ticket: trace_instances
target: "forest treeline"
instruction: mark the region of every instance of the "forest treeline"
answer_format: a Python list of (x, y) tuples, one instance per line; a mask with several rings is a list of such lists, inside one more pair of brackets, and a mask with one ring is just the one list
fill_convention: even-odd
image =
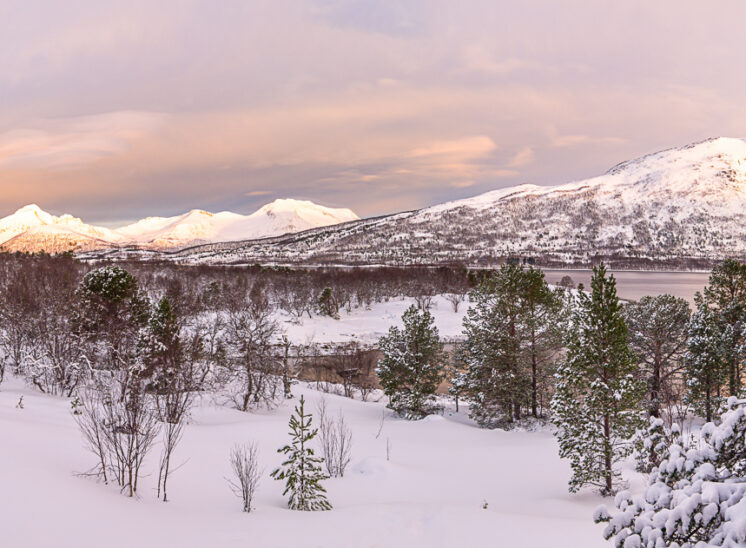
[[(681, 541), (741, 538), (728, 510), (746, 499), (746, 402), (743, 383), (746, 360), (746, 265), (731, 259), (714, 266), (707, 287), (695, 296), (695, 310), (683, 299), (663, 294), (625, 303), (617, 297), (615, 280), (603, 264), (594, 269), (589, 288), (575, 288), (568, 276), (559, 287), (549, 287), (540, 269), (509, 263), (496, 270), (469, 271), (463, 268), (296, 269), (253, 267), (189, 267), (142, 262), (107, 264), (81, 263), (70, 256), (6, 255), (0, 257), (0, 380), (7, 369), (41, 391), (71, 398), (72, 411), (98, 464), (91, 473), (135, 496), (144, 458), (160, 435), (162, 451), (158, 476), (158, 495), (166, 501), (171, 455), (181, 437), (194, 397), (204, 391), (243, 411), (289, 399), (302, 369), (324, 371), (315, 384), (329, 390), (331, 380), (344, 396), (367, 398), (379, 384), (393, 412), (411, 420), (442, 411), (444, 397), (436, 391), (447, 380), (451, 400), (468, 404), (469, 415), (482, 428), (510, 428), (547, 417), (555, 426), (561, 456), (571, 461), (570, 491), (590, 485), (609, 495), (622, 487), (621, 464), (632, 455), (651, 480), (644, 497), (634, 498), (623, 490), (616, 499), (617, 515), (599, 510), (595, 520), (608, 523), (605, 536), (625, 545), (627, 537), (642, 546), (685, 546)], [(286, 481), (292, 508), (331, 509), (319, 483), (327, 475), (343, 475), (351, 438), (342, 418), (331, 420), (320, 410), (323, 459), (304, 454), (306, 443), (318, 435), (301, 401), (290, 424), (296, 440), (284, 449), (289, 459), (273, 475)], [(338, 318), (341, 312), (402, 296), (411, 297), (414, 304), (375, 346), (381, 357), (358, 344), (334, 346), (288, 340), (277, 319), (278, 309), (295, 321), (315, 314)], [(462, 336), (447, 353), (430, 310), (434, 295), (445, 295), (455, 312), (466, 306)], [(250, 506), (256, 447), (238, 447), (230, 457), (245, 508)], [(297, 492), (297, 460), (308, 463), (309, 493)], [(696, 416), (708, 422), (700, 431), (691, 431)], [(660, 516), (678, 516), (672, 523)]]

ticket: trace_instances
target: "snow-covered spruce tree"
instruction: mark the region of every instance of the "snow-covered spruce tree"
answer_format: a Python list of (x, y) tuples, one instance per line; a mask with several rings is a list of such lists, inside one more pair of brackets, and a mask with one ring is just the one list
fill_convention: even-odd
[(312, 416), (305, 413), (305, 400), (302, 395), (289, 422), (292, 443), (281, 448), (277, 451), (286, 454), (286, 459), (279, 468), (270, 473), (275, 480), (285, 480), (286, 486), (283, 495), (289, 494), (288, 507), (294, 510), (312, 511), (321, 510), (330, 510), (332, 506), (325, 496), (326, 490), (320, 483), (329, 477), (323, 473), (321, 465), (324, 459), (315, 456), (314, 452), (310, 445), (311, 440), (316, 437), (318, 430), (312, 427)]
[(402, 315), (403, 329), (394, 326), (379, 340), (379, 348), (383, 355), (376, 370), (380, 382), (385, 394), (389, 397), (388, 407), (400, 415), (410, 419), (420, 419), (434, 411), (433, 401), (436, 389), (444, 377), (445, 357), (437, 328), (433, 325), (434, 319), (428, 310), (419, 309), (414, 304)]
[(705, 296), (713, 308), (722, 336), (722, 346), (723, 358), (727, 376), (728, 394), (738, 396), (743, 384), (742, 377), (746, 359), (746, 264), (730, 259), (719, 264), (714, 267), (709, 279), (709, 285), (705, 290)]
[(614, 466), (629, 455), (632, 450), (631, 438), (642, 424), (641, 399), (645, 388), (635, 375), (634, 358), (627, 344), (628, 331), (617, 296), (614, 277), (608, 276), (603, 264), (594, 268), (590, 294), (580, 290), (577, 295), (578, 305), (573, 315), (567, 343), (567, 355), (556, 374), (556, 390), (551, 403), (552, 419), (558, 429), (557, 434), (561, 457), (570, 459), (573, 474), (569, 483), (569, 492), (574, 492), (587, 485), (599, 487), (602, 493), (607, 495), (613, 492), (619, 473)]
[(647, 385), (645, 401), (650, 416), (659, 417), (661, 412), (661, 405), (668, 403), (673, 399), (673, 387), (683, 369), (683, 358), (686, 348), (686, 333), (691, 314), (688, 302), (684, 299), (669, 295), (644, 296), (638, 301), (625, 306), (625, 315), (629, 329), (629, 343), (638, 360), (640, 371)]
[(615, 505), (619, 511), (612, 517), (605, 507), (599, 508), (594, 515), (595, 522), (607, 522), (603, 537), (613, 540), (617, 547), (659, 548), (663, 547), (694, 548), (709, 546), (742, 546), (746, 539), (746, 401), (730, 397), (719, 426), (709, 422), (701, 429), (699, 442), (686, 449), (679, 438), (669, 445), (660, 464), (654, 471), (644, 494), (633, 496), (627, 491), (617, 494)]
[(524, 279), (522, 268), (515, 265), (505, 265), (497, 272), (482, 281), (470, 294), (470, 306), (464, 319), (464, 342), (461, 346), (460, 356), (466, 365), (467, 393), (470, 403), (470, 416), (481, 426), (491, 428), (510, 425), (514, 419), (520, 418), (521, 405), (530, 400), (531, 376), (525, 361), (525, 347), (528, 339), (522, 298)]
[(696, 411), (704, 415), (707, 421), (711, 421), (721, 401), (721, 387), (726, 381), (728, 372), (725, 357), (723, 333), (715, 311), (707, 298), (698, 293), (695, 296), (696, 311), (692, 316), (687, 328), (687, 346), (684, 358), (685, 368), (685, 377), (687, 389), (686, 400)]

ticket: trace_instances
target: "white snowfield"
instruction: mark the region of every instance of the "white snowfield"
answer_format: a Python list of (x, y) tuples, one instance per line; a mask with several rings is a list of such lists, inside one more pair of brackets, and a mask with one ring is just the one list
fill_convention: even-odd
[[(356, 341), (364, 345), (376, 344), (380, 337), (386, 334), (391, 326), (402, 326), (401, 318), (406, 309), (415, 303), (414, 299), (405, 296), (378, 303), (372, 303), (369, 308), (362, 307), (354, 308), (349, 312), (343, 309), (339, 311), (340, 320), (315, 314), (310, 319), (307, 314), (299, 319), (293, 318), (282, 312), (278, 312), (276, 317), (281, 328), (292, 342), (297, 344), (314, 343), (347, 343)], [(430, 312), (433, 316), (435, 325), (438, 329), (440, 337), (447, 342), (463, 339), (463, 320), (469, 305), (468, 300), (461, 302), (457, 313), (454, 312), (451, 304), (444, 295), (433, 296)]]
[[(127, 547), (236, 547), (411, 548), (462, 547), (519, 548), (546, 547), (589, 548), (609, 546), (601, 537), (601, 527), (592, 523), (593, 510), (603, 499), (589, 492), (571, 496), (566, 489), (570, 466), (558, 458), (555, 440), (549, 432), (509, 432), (478, 429), (463, 415), (434, 416), (416, 423), (394, 418), (381, 402), (366, 403), (321, 393), (302, 385), (294, 387), (295, 398), (270, 411), (244, 413), (215, 404), (208, 395), (199, 402), (173, 459), (182, 466), (169, 478), (169, 503), (156, 500), (157, 446), (146, 461), (137, 499), (128, 499), (114, 487), (80, 475), (94, 465), (94, 456), (87, 452), (71, 413), (69, 399), (41, 395), (11, 377), (0, 387), (0, 501), (0, 546), (17, 548), (38, 547), (74, 548)], [(352, 462), (344, 477), (325, 481), (333, 509), (327, 512), (301, 512), (287, 509), (282, 484), (268, 475), (282, 460), (275, 450), (288, 441), (288, 418), (301, 393), (306, 397), (308, 410), (314, 411), (319, 400), (326, 397), (329, 412), (342, 411), (353, 432)], [(233, 443), (257, 441), (264, 471), (252, 514), (243, 513), (225, 479), (229, 475), (228, 454)], [(15, 408), (22, 394), (24, 409)], [(385, 420), (377, 438), (383, 411)]]
[(309, 201), (286, 199), (278, 199), (249, 215), (226, 212), (212, 213), (196, 209), (175, 217), (150, 217), (117, 229), (98, 227), (84, 223), (81, 219), (69, 215), (55, 216), (44, 211), (37, 205), (31, 204), (0, 220), (0, 244), (13, 250), (34, 251), (43, 249), (47, 251), (82, 250), (106, 248), (122, 245), (135, 245), (157, 249), (180, 247), (197, 243), (220, 242), (275, 236), (360, 219), (355, 213), (345, 208), (328, 208)]

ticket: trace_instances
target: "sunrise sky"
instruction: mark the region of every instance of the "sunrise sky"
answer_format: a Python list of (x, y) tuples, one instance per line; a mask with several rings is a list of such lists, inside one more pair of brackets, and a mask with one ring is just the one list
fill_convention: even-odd
[(155, 0), (140, 2), (2, 0), (0, 12), (0, 216), (33, 201), (53, 213), (70, 212), (90, 222), (116, 223), (153, 214), (172, 215), (193, 208), (249, 212), (279, 196), (310, 199), (326, 205), (350, 207), (363, 216), (419, 207), (519, 183), (554, 184), (599, 174), (621, 160), (713, 136), (746, 136), (746, 0), (684, 0), (351, 1)]

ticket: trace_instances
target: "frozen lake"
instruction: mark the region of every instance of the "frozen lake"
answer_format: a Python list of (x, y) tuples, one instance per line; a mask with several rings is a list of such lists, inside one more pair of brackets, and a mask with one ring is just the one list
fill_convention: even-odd
[[(695, 291), (702, 291), (707, 284), (710, 272), (655, 272), (633, 271), (612, 271), (617, 281), (617, 290), (620, 298), (635, 300), (646, 295), (670, 294), (687, 299), (692, 304)], [(545, 270), (546, 280), (551, 284), (555, 284), (560, 281), (563, 276), (569, 275), (576, 284), (581, 283), (589, 289), (592, 270)]]

